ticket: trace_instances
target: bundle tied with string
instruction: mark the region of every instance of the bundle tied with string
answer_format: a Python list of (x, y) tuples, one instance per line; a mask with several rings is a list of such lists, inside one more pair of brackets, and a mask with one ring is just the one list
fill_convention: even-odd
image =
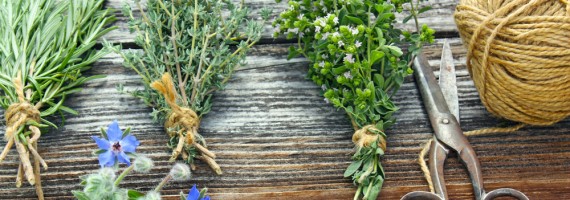
[(170, 160), (171, 162), (175, 160), (181, 155), (186, 160), (189, 156), (187, 152), (182, 150), (186, 147), (193, 147), (202, 155), (195, 157), (205, 162), (213, 169), (216, 174), (221, 175), (222, 171), (218, 164), (215, 161), (216, 155), (207, 149), (203, 144), (205, 144), (204, 140), (197, 141), (196, 138), (198, 131), (200, 119), (194, 110), (186, 107), (179, 106), (176, 101), (177, 95), (172, 77), (168, 72), (162, 75), (161, 79), (154, 81), (150, 86), (164, 96), (167, 103), (171, 110), (164, 123), (164, 127), (171, 138), (177, 137), (178, 141), (177, 145), (174, 149)]
[(530, 125), (551, 125), (564, 119), (570, 115), (570, 33), (570, 4), (565, 0), (496, 0), (492, 1), (482, 0), (462, 0), (456, 9), (454, 17), (463, 42), (468, 49), (467, 60), (467, 66), (483, 103), (489, 112), (500, 117)]
[[(41, 104), (32, 105), (29, 101), (31, 95), (31, 91), (25, 97), (21, 79), (21, 75), (19, 74), (13, 81), (14, 87), (18, 98), (18, 102), (11, 104), (6, 110), (4, 115), (6, 122), (6, 129), (4, 138), (7, 143), (4, 149), (0, 155), (0, 162), (4, 160), (12, 146), (15, 145), (18, 153), (20, 161), (16, 179), (16, 186), (21, 187), (24, 176), (31, 185), (35, 185), (38, 198), (43, 199), (43, 192), (41, 188), (40, 171), (40, 163), (46, 171), (48, 167), (46, 163), (39, 154), (37, 150), (37, 142), (41, 135), (40, 129), (38, 128), (40, 121), (40, 113), (39, 108)], [(29, 132), (29, 134), (20, 135), (19, 132)], [(33, 158), (33, 163), (32, 165), (31, 158)], [(31, 152), (32, 157), (29, 156)]]

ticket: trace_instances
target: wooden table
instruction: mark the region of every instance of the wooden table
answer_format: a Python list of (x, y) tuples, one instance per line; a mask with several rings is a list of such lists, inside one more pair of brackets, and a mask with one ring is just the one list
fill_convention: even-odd
[[(303, 57), (286, 61), (287, 49), (291, 41), (270, 39), (271, 29), (268, 24), (261, 43), (255, 46), (247, 58), (248, 64), (237, 71), (225, 90), (215, 94), (213, 111), (203, 119), (200, 131), (206, 138), (211, 150), (218, 155), (217, 160), (225, 172), (222, 176), (217, 176), (202, 162), (197, 163), (198, 168), (190, 181), (170, 183), (162, 193), (174, 199), (180, 191), (187, 192), (193, 183), (209, 188), (209, 194), (215, 199), (351, 199), (355, 189), (350, 180), (343, 178), (343, 172), (350, 162), (353, 146), (350, 139), (353, 131), (345, 114), (323, 101), (319, 88), (306, 78), (308, 63)], [(122, 60), (116, 55), (109, 55), (95, 64), (89, 74), (106, 74), (106, 78), (87, 83), (83, 91), (69, 98), (66, 105), (81, 113), (76, 116), (67, 116), (64, 126), (44, 134), (39, 144), (40, 151), (50, 167), (48, 171), (42, 171), (42, 183), (47, 199), (72, 199), (71, 189), (80, 189), (78, 176), (96, 171), (99, 167), (97, 158), (91, 154), (97, 147), (90, 137), (99, 134), (99, 129), (117, 119), (123, 128), (131, 125), (134, 134), (142, 143), (137, 153), (148, 155), (156, 161), (156, 167), (148, 174), (134, 173), (126, 178), (122, 186), (147, 190), (154, 187), (168, 172), (172, 164), (167, 162), (170, 151), (165, 145), (168, 138), (160, 124), (153, 122), (149, 114), (152, 110), (131, 95), (118, 93), (116, 86), (122, 83), (127, 90), (141, 89), (140, 78), (133, 72), (121, 66)], [(512, 187), (523, 191), (532, 199), (570, 199), (570, 119), (549, 127), (531, 127), (506, 135), (470, 137), (482, 165), (486, 188)], [(379, 199), (398, 199), (407, 192), (428, 189), (416, 160), (422, 144), (431, 137), (432, 131), (413, 80), (410, 76), (394, 100), (400, 108), (397, 114), (398, 123), (388, 130), (388, 149), (382, 161), (386, 174), (386, 180)], [(482, 105), (465, 67), (465, 50), (458, 36), (452, 17), (456, 2), (451, 0), (436, 0), (428, 2), (435, 8), (420, 18), (420, 22), (425, 22), (438, 31), (436, 44), (426, 47), (432, 66), (438, 70), (442, 38), (448, 38), (452, 46), (457, 73), (462, 129), (469, 130), (495, 126), (503, 122), (491, 116)], [(0, 199), (26, 199), (35, 197), (34, 188), (28, 185), (18, 189), (14, 185), (17, 164), (16, 151), (12, 150), (9, 156), (0, 166)], [(446, 180), (451, 199), (473, 199), (472, 190), (466, 169), (453, 157), (446, 164)], [(118, 10), (120, 29), (106, 36), (107, 40), (134, 48), (133, 37), (125, 27), (125, 19)], [(287, 7), (284, 3), (277, 4), (272, 0), (252, 0), (245, 4), (256, 11), (262, 6), (273, 7), (274, 15)], [(106, 6), (120, 8), (123, 0), (110, 0)], [(63, 121), (53, 118), (59, 125)]]

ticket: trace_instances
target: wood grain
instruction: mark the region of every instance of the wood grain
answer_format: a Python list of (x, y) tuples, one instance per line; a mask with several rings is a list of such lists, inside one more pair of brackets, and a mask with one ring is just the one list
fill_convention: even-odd
[[(170, 199), (177, 199), (176, 195), (181, 191), (186, 192), (195, 182), (200, 187), (208, 187), (213, 199), (351, 199), (355, 189), (350, 180), (341, 177), (349, 163), (353, 150), (350, 139), (353, 131), (345, 114), (323, 101), (320, 88), (305, 78), (308, 62), (301, 58), (286, 61), (288, 44), (255, 45), (247, 60), (248, 64), (237, 71), (225, 90), (215, 93), (213, 110), (202, 121), (200, 132), (206, 137), (210, 149), (218, 155), (217, 160), (225, 173), (219, 177), (209, 170), (206, 164), (198, 161), (198, 168), (190, 181), (170, 183), (163, 192)], [(148, 113), (153, 112), (139, 100), (115, 89), (118, 84), (123, 84), (126, 90), (140, 89), (140, 78), (133, 72), (122, 67), (122, 60), (115, 55), (109, 55), (95, 64), (89, 74), (106, 74), (106, 78), (87, 83), (83, 91), (69, 98), (66, 105), (81, 113), (76, 116), (67, 116), (64, 126), (57, 130), (50, 130), (42, 136), (39, 147), (50, 168), (42, 173), (42, 183), (47, 199), (72, 199), (71, 189), (80, 189), (78, 177), (98, 170), (98, 160), (91, 153), (97, 147), (90, 137), (99, 134), (98, 129), (117, 119), (122, 127), (132, 126), (134, 135), (142, 142), (138, 152), (154, 159), (156, 167), (147, 174), (134, 173), (125, 179), (122, 186), (144, 190), (152, 189), (168, 172), (172, 164), (167, 162), (171, 151), (165, 145), (168, 138), (160, 124), (153, 122)], [(470, 138), (482, 165), (487, 190), (503, 187), (510, 187), (523, 191), (532, 199), (570, 199), (570, 119), (549, 127), (531, 127), (506, 135), (479, 136)], [(399, 122), (388, 130), (388, 149), (382, 161), (387, 177), (380, 199), (398, 199), (409, 191), (428, 189), (416, 160), (420, 147), (431, 135), (431, 128), (412, 77), (408, 77), (400, 92), (394, 98), (400, 109), (396, 116)], [(492, 117), (484, 109), (465, 67), (465, 51), (458, 38), (450, 39), (457, 75), (462, 128), (468, 130), (495, 126), (506, 122)], [(34, 188), (27, 185), (16, 189), (14, 183), (17, 166), (16, 153), (14, 149), (0, 166), (0, 199), (34, 199)], [(446, 180), (451, 199), (473, 199), (472, 190), (466, 170), (454, 157), (446, 163)], [(433, 1), (436, 12), (422, 18), (437, 30), (454, 32), (451, 17), (455, 2), (450, 0)], [(439, 66), (441, 44), (439, 39), (437, 44), (425, 48), (432, 66)], [(113, 42), (132, 42), (132, 36), (122, 29), (106, 37)], [(247, 3), (250, 7), (274, 6), (276, 12), (285, 7), (272, 1), (255, 0)], [(121, 0), (110, 0), (106, 6), (118, 8)], [(59, 124), (63, 121), (53, 118)]]

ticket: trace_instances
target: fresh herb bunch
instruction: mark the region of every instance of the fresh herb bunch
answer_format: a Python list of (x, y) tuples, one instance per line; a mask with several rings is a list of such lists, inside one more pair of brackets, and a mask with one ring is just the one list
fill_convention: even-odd
[[(424, 24), (420, 30), (416, 15), (429, 10), (429, 7), (418, 9), (419, 1), (406, 0), (378, 1), (364, 0), (321, 0), (317, 1), (299, 0), (288, 1), (290, 8), (282, 13), (273, 23), (276, 28), (275, 37), (285, 34), (288, 39), (297, 39), (298, 45), (290, 47), (288, 59), (300, 54), (309, 59), (311, 65), (308, 75), (314, 82), (322, 87), (325, 101), (332, 103), (335, 107), (344, 109), (350, 118), (355, 131), (353, 139), (357, 149), (353, 158), (354, 162), (348, 167), (344, 175), (346, 177), (351, 176), (358, 189), (355, 195), (356, 200), (363, 194), (363, 199), (376, 199), (383, 183), (385, 175), (379, 160), (386, 148), (385, 135), (384, 130), (395, 123), (394, 112), (398, 111), (391, 98), (403, 83), (405, 77), (412, 74), (411, 63), (414, 56), (425, 42), (434, 42), (434, 31)], [(404, 21), (412, 19), (416, 22), (417, 32), (407, 32), (394, 27), (396, 12), (402, 12), (404, 3), (410, 3), (410, 15)], [(409, 51), (403, 52), (399, 46), (407, 46)]]
[[(156, 121), (164, 122), (168, 133), (171, 138), (167, 145), (173, 149), (172, 162), (180, 156), (194, 168), (194, 159), (198, 158), (206, 162), (218, 174), (223, 173), (214, 160), (215, 155), (206, 149), (204, 139), (197, 131), (201, 117), (210, 111), (212, 105), (211, 100), (212, 94), (223, 87), (230, 78), (236, 67), (244, 64), (245, 57), (248, 51), (261, 37), (262, 24), (246, 18), (250, 9), (243, 7), (244, 1), (238, 7), (228, 0), (204, 0), (182, 1), (151, 0), (147, 2), (145, 13), (140, 1), (135, 1), (138, 8), (142, 13), (142, 18), (135, 18), (131, 8), (126, 5), (122, 12), (129, 17), (129, 26), (131, 30), (138, 33), (135, 43), (143, 48), (144, 52), (130, 51), (126, 52), (120, 51), (120, 47), (114, 47), (115, 51), (123, 56), (125, 66), (134, 70), (142, 77), (146, 89), (130, 92), (135, 96), (140, 98), (155, 109), (152, 115)], [(264, 9), (260, 14), (265, 21), (271, 12)], [(246, 27), (241, 26), (246, 23)]]
[[(14, 144), (20, 156), (20, 163), (16, 183), (19, 188), (24, 177), (31, 184), (36, 186), (36, 191), (39, 199), (43, 199), (39, 174), (40, 163), (47, 170), (47, 165), (37, 152), (37, 142), (41, 134), (39, 128), (50, 126), (58, 128), (55, 124), (47, 120), (47, 116), (66, 113), (77, 114), (77, 112), (63, 105), (67, 96), (81, 90), (80, 86), (87, 81), (97, 78), (102, 76), (91, 76), (87, 77), (82, 74), (95, 61), (109, 52), (105, 50), (92, 50), (98, 38), (116, 28), (107, 26), (116, 20), (109, 9), (102, 9), (103, 0), (86, 1), (82, 0), (71, 0), (67, 1), (47, 0), (13, 1), (0, 0), (0, 106), (5, 109), (6, 129), (4, 137), (7, 143), (0, 155), (0, 162), (4, 159)], [(31, 152), (34, 163), (29, 162)]]

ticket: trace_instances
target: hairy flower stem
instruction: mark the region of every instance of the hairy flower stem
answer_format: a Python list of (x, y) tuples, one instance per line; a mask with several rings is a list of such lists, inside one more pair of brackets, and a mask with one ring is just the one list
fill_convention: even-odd
[(156, 186), (154, 190), (155, 192), (159, 192), (172, 178), (173, 177), (169, 174), (159, 183), (160, 184)]
[(134, 165), (132, 165), (130, 166), (123, 171), (117, 178), (114, 183), (115, 186), (118, 186), (124, 178), (127, 175), (134, 169)]

